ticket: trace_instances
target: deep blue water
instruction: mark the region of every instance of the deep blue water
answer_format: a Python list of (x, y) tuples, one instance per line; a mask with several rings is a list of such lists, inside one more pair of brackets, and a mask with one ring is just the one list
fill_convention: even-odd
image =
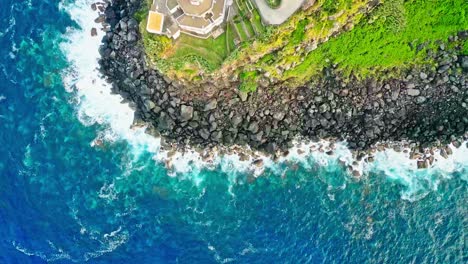
[[(398, 177), (398, 169), (393, 176), (378, 170), (371, 171), (363, 180), (352, 179), (336, 161), (324, 167), (313, 161), (296, 166), (280, 165), (283, 173), (279, 174), (267, 169), (262, 177), (252, 181), (248, 173), (233, 175), (226, 171), (205, 169), (189, 177), (170, 177), (164, 166), (152, 160), (152, 154), (144, 152), (136, 158), (132, 155), (133, 147), (124, 140), (108, 143), (101, 148), (89, 145), (107, 125), (84, 125), (78, 118), (76, 94), (66, 92), (62, 81), (70, 64), (59, 45), (67, 40), (67, 27), (78, 27), (57, 1), (45, 0), (0, 0), (0, 169), (0, 263), (83, 263), (275, 263), (466, 263), (468, 254), (466, 244), (468, 210), (467, 179), (467, 164), (450, 173), (422, 171), (409, 181)], [(403, 195), (416, 187), (416, 198), (410, 201)], [(71, 6), (72, 2), (62, 3)]]

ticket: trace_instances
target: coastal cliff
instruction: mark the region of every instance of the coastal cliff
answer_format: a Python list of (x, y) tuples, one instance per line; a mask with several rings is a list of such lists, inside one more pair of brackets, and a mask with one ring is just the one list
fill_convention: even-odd
[(207, 86), (203, 93), (196, 93), (166, 78), (148, 65), (137, 22), (132, 16), (140, 7), (139, 1), (116, 0), (103, 13), (107, 27), (100, 51), (102, 57), (100, 61), (101, 69), (113, 86), (113, 91), (128, 100), (135, 111), (135, 125), (148, 125), (148, 133), (163, 137), (166, 147), (182, 148), (192, 146), (199, 148), (212, 148), (218, 146), (246, 145), (273, 155), (288, 149), (295, 138), (316, 141), (320, 139), (347, 141), (350, 148), (359, 151), (375, 148), (377, 143), (387, 143), (391, 146), (397, 146), (404, 141), (417, 153), (420, 147), (440, 147), (444, 149), (444, 144), (453, 143), (457, 147), (466, 135), (468, 123), (468, 57), (462, 54), (460, 44), (468, 38), (468, 32), (462, 31), (448, 38), (448, 45), (441, 41), (433, 51), (426, 54), (436, 63), (430, 65), (410, 68), (392, 78), (369, 77), (364, 79), (354, 77), (344, 78), (334, 65), (325, 68), (320, 75), (299, 88), (288, 88), (283, 84), (274, 86), (260, 82), (256, 91), (248, 93), (239, 90), (236, 85), (221, 87)]

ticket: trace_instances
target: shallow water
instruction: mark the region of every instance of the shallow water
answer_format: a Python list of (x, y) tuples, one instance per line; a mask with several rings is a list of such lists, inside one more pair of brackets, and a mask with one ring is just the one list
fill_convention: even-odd
[[(463, 263), (466, 259), (466, 244), (468, 153), (466, 146), (460, 149), (448, 160), (440, 158), (434, 167), (426, 170), (416, 170), (414, 164), (404, 154), (391, 151), (378, 154), (375, 163), (362, 165), (363, 178), (357, 179), (348, 174), (338, 159), (350, 159), (350, 152), (341, 144), (333, 157), (315, 151), (305, 155), (293, 154), (277, 163), (267, 160), (263, 169), (254, 171), (248, 162), (240, 163), (237, 156), (217, 157), (211, 165), (202, 162), (196, 154), (187, 155), (177, 154), (173, 170), (168, 170), (164, 164), (165, 154), (159, 150), (159, 141), (144, 134), (142, 129), (129, 129), (133, 114), (127, 106), (120, 104), (120, 97), (109, 94), (109, 87), (96, 71), (99, 38), (92, 38), (89, 33), (96, 15), (88, 8), (92, 1), (82, 0), (61, 2), (44, 0), (18, 1), (2, 0), (0, 14), (0, 235), (0, 263), (82, 262), (99, 263), (271, 263)], [(96, 139), (102, 139), (103, 145), (95, 145)]]

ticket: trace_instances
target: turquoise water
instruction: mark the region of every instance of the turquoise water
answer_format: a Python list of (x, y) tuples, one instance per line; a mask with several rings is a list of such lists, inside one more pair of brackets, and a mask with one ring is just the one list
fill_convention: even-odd
[[(376, 164), (363, 168), (364, 177), (357, 179), (348, 174), (336, 157), (326, 157), (318, 153), (305, 157), (288, 159), (268, 166), (255, 178), (252, 171), (225, 159), (208, 167), (200, 165), (198, 161), (174, 161), (175, 169), (169, 171), (158, 156), (158, 141), (128, 129), (131, 116), (125, 107), (109, 107), (117, 98), (106, 95), (102, 79), (94, 73), (98, 39), (90, 40), (87, 21), (92, 21), (95, 17), (88, 8), (91, 1), (62, 2), (43, 0), (19, 1), (1, 0), (0, 25), (0, 263), (69, 263), (73, 262), (106, 263), (464, 263), (467, 259), (466, 241), (467, 207), (467, 152), (459, 152), (449, 161), (441, 162), (431, 169), (416, 171), (402, 155), (390, 152), (376, 158)], [(101, 146), (94, 145), (96, 138), (104, 140)]]

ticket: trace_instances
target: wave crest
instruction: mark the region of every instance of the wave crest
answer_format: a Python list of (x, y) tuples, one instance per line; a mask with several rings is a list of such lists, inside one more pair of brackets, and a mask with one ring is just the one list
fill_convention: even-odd
[(61, 48), (70, 63), (70, 68), (62, 75), (66, 89), (75, 94), (77, 115), (82, 123), (87, 126), (99, 124), (101, 128), (95, 141), (91, 142), (91, 146), (98, 146), (105, 142), (125, 141), (129, 143), (135, 160), (144, 153), (152, 153), (154, 161), (165, 164), (171, 175), (201, 181), (197, 176), (202, 169), (215, 169), (234, 175), (245, 172), (259, 177), (266, 169), (280, 175), (284, 173), (283, 164), (297, 163), (305, 167), (318, 165), (329, 168), (340, 166), (349, 170), (351, 177), (358, 178), (371, 173), (383, 173), (389, 178), (406, 186), (406, 190), (402, 193), (402, 198), (410, 200), (420, 199), (436, 188), (441, 180), (450, 178), (453, 172), (465, 169), (468, 162), (468, 150), (465, 142), (461, 148), (451, 147), (453, 154), (448, 158), (444, 158), (437, 151), (434, 155), (434, 163), (427, 169), (417, 170), (417, 160), (410, 159), (409, 152), (387, 149), (373, 153), (374, 162), (357, 161), (352, 153), (346, 146), (346, 142), (333, 143), (328, 141), (312, 142), (295, 142), (289, 154), (276, 160), (245, 148), (244, 151), (251, 155), (245, 156), (238, 152), (228, 150), (228, 154), (220, 154), (226, 150), (200, 153), (188, 148), (185, 152), (165, 150), (161, 147), (161, 140), (145, 133), (145, 127), (132, 127), (134, 112), (127, 103), (122, 103), (123, 97), (111, 93), (111, 86), (98, 71), (99, 47), (103, 33), (100, 29), (97, 36), (91, 37), (91, 29), (100, 26), (93, 21), (99, 13), (91, 11), (92, 0), (79, 0), (73, 4), (62, 2), (61, 6), (81, 28), (70, 28), (66, 34), (67, 41), (62, 44)]

